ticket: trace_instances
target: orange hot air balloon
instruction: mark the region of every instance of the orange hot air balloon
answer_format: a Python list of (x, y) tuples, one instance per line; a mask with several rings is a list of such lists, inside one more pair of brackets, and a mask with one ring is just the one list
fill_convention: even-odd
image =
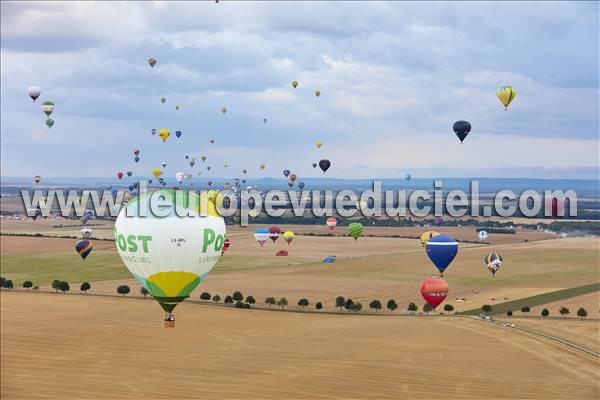
[(420, 286), (421, 295), (430, 306), (434, 309), (438, 306), (444, 301), (448, 294), (449, 290), (447, 282), (443, 279), (439, 277), (432, 277), (422, 282), (421, 287)]

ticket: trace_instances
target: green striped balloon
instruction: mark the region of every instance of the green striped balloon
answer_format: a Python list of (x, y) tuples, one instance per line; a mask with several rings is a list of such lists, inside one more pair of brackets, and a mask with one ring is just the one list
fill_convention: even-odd
[(348, 231), (350, 236), (356, 241), (362, 234), (363, 230), (363, 226), (362, 224), (357, 222), (354, 222), (348, 225)]

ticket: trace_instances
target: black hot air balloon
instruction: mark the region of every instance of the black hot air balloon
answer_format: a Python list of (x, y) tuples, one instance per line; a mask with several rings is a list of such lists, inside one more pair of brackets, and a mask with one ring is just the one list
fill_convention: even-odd
[(330, 169), (331, 163), (329, 160), (325, 159), (321, 160), (318, 162), (319, 166), (325, 174), (329, 167)]
[(464, 140), (467, 136), (471, 130), (471, 124), (467, 121), (458, 121), (453, 124), (453, 129), (455, 133), (460, 140), (462, 145)]

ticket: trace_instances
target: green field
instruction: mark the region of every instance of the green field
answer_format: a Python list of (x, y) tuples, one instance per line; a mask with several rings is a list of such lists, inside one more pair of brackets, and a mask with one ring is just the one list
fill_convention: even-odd
[[(550, 303), (600, 291), (600, 283), (594, 283), (592, 284), (556, 291), (551, 292), (507, 302), (496, 304), (493, 307), (492, 315), (497, 315), (505, 314), (509, 310), (515, 311), (520, 309), (525, 306), (534, 307)], [(470, 315), (476, 315), (481, 313), (481, 309), (478, 308), (462, 312), (459, 314)]]

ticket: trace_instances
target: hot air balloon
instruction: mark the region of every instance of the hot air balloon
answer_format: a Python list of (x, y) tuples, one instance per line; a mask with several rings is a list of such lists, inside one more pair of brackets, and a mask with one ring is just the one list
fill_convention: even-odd
[(87, 256), (92, 252), (93, 246), (92, 242), (86, 239), (84, 239), (76, 242), (75, 246), (75, 249), (84, 261), (85, 260)]
[(269, 237), (269, 232), (267, 228), (256, 228), (254, 235), (255, 239), (260, 245), (262, 247)]
[(503, 258), (499, 255), (496, 253), (488, 253), (484, 258), (484, 264), (493, 275), (494, 276), (496, 275), (495, 274), (500, 268), (503, 262)]
[(265, 164), (260, 164), (259, 167), (261, 170), (264, 170), (266, 166)]
[(159, 178), (163, 173), (161, 169), (159, 168), (153, 168), (152, 170), (152, 174), (155, 178)]
[(312, 166), (314, 168), (316, 168), (318, 164), (317, 163), (313, 163)]
[(504, 106), (506, 111), (511, 102), (513, 101), (516, 96), (516, 91), (513, 87), (509, 86), (501, 86), (497, 91), (497, 96), (500, 101)]
[(425, 247), (427, 243), (429, 240), (430, 239), (435, 236), (440, 235), (439, 232), (433, 231), (426, 231), (428, 232), (424, 232), (421, 236), (420, 239), (422, 247)]
[(54, 103), (50, 101), (45, 101), (47, 102), (42, 103), (42, 109), (44, 113), (48, 116), (49, 116), (53, 113), (55, 106), (55, 104)]
[(322, 143), (321, 141), (317, 141), (315, 144), (316, 147), (320, 149), (322, 147)]
[(293, 241), (295, 235), (294, 234), (292, 231), (285, 231), (282, 236), (283, 236), (284, 240), (286, 241), (288, 245)]
[(481, 231), (479, 231), (478, 235), (479, 239), (481, 242), (485, 242), (487, 240), (488, 236), (488, 235), (487, 231), (483, 230)]
[(228, 166), (228, 162), (224, 162), (224, 168), (227, 168)]
[(178, 131), (175, 132), (175, 134), (177, 138), (181, 137), (182, 133), (182, 132), (178, 130)]
[(290, 170), (286, 170), (288, 169), (284, 170), (283, 171), (283, 175), (287, 178), (290, 174), (291, 173)]
[(321, 92), (318, 90), (316, 90), (315, 93), (314, 93), (317, 98), (320, 96)]
[(140, 160), (140, 157), (136, 156), (135, 158), (134, 156), (134, 160), (137, 164)]
[(166, 162), (162, 162), (161, 165), (163, 168), (166, 168), (167, 164)]
[(140, 152), (140, 151), (139, 149), (135, 149), (133, 152), (134, 156), (139, 156)]
[(167, 99), (165, 97), (161, 97), (160, 101), (162, 102), (160, 103), (164, 103), (162, 104), (166, 103)]
[(443, 276), (443, 273), (447, 268), (456, 256), (458, 252), (458, 243), (453, 237), (446, 235), (438, 235), (432, 237), (427, 241), (426, 248), (427, 255), (438, 270), (440, 271), (440, 275)]
[(116, 174), (118, 179), (121, 180), (123, 176), (123, 172), (119, 172)]
[(87, 227), (83, 227), (80, 231), (81, 234), (84, 239), (90, 239), (91, 235), (92, 235), (93, 231), (91, 228)]
[(209, 180), (207, 183), (209, 187), (213, 185), (212, 184), (213, 182)]
[(429, 305), (434, 309), (438, 306), (444, 301), (448, 294), (449, 290), (446, 281), (439, 277), (432, 277), (422, 282), (420, 289), (422, 296)]
[(47, 118), (45, 124), (46, 122), (46, 124), (49, 128), (53, 128), (52, 127), (54, 124), (55, 123), (53, 119), (49, 118)]
[(178, 217), (176, 210), (176, 190), (164, 190), (168, 206), (162, 208), (171, 211), (166, 216), (158, 218), (149, 213), (148, 216), (139, 216), (139, 202), (144, 204), (150, 210), (151, 193), (141, 194), (136, 203), (130, 204), (121, 211), (115, 224), (115, 241), (118, 252), (127, 268), (135, 278), (153, 297), (167, 314), (165, 320), (166, 326), (174, 326), (173, 310), (181, 302), (203, 281), (220, 257), (226, 234), (226, 228), (222, 217), (218, 214), (217, 209), (222, 199), (214, 190), (200, 194), (188, 193), (197, 197), (195, 201), (191, 199), (187, 208), (185, 204), (177, 204), (177, 210), (188, 208), (189, 212), (193, 208), (204, 217), (198, 218)]
[(208, 141), (211, 143), (209, 144), (213, 144), (216, 142), (214, 141), (216, 140), (212, 139)]
[(220, 111), (221, 111), (222, 114), (225, 114), (227, 112), (227, 108), (225, 107), (221, 107)]
[(405, 179), (406, 181), (410, 181), (412, 177), (410, 173), (406, 173), (405, 175)]
[(128, 177), (131, 177), (133, 173), (131, 172), (133, 171), (128, 171), (127, 174)]
[(289, 177), (290, 181), (294, 182), (297, 178), (297, 175), (295, 174), (291, 174)]
[(210, 168), (212, 167), (208, 166), (205, 168), (209, 171), (212, 169)]
[(202, 155), (201, 158), (202, 162), (205, 162), (207, 158), (205, 155)]
[(148, 63), (152, 68), (156, 65), (157, 61), (156, 59), (151, 57), (151, 58), (148, 59)]
[(297, 88), (298, 84), (299, 84), (298, 81), (294, 80), (291, 82), (291, 84), (293, 88)]
[(176, 110), (180, 110), (181, 107), (178, 103), (175, 107)]
[(195, 163), (195, 158), (192, 158), (189, 162), (190, 167), (194, 167)]
[(281, 228), (277, 226), (272, 226), (268, 228), (269, 236), (273, 243), (275, 243), (279, 237), (281, 233)]
[(246, 174), (247, 172), (246, 168), (245, 170), (244, 168), (242, 171), (243, 174)]
[(37, 86), (29, 86), (27, 90), (28, 94), (32, 99), (35, 103), (35, 101), (41, 94), (41, 88)]
[(182, 172), (177, 172), (175, 175), (176, 181), (180, 184), (182, 183), (185, 177), (185, 174)]
[(151, 134), (154, 135), (156, 134), (156, 129), (152, 128), (154, 129), (151, 129)]
[(265, 124), (267, 123), (267, 119), (265, 117), (263, 120), (264, 125)]
[(329, 167), (330, 169), (331, 163), (329, 160), (325, 159), (319, 161), (319, 166), (325, 174)]
[(165, 128), (161, 128), (159, 131), (159, 136), (162, 140), (164, 143), (168, 139), (170, 135), (170, 131), (169, 130)]
[(258, 210), (254, 209), (252, 209), (248, 211), (248, 215), (253, 218), (255, 218), (260, 214)]
[(226, 238), (225, 239), (223, 243), (223, 246), (221, 254), (223, 255), (229, 248), (231, 244), (231, 243), (230, 239)]
[(456, 135), (460, 140), (461, 144), (462, 144), (464, 140), (470, 132), (471, 130), (471, 124), (467, 121), (458, 121), (453, 124), (453, 129)]
[(302, 181), (298, 183), (299, 190), (300, 188), (301, 190), (305, 187), (305, 183)]
[(357, 222), (353, 222), (348, 225), (348, 231), (350, 236), (356, 241), (362, 234), (363, 230), (363, 226), (362, 224)]
[(40, 180), (41, 182), (41, 177), (40, 175), (36, 175), (35, 177), (34, 175), (34, 180), (36, 184), (39, 184)]
[(336, 218), (332, 217), (328, 218), (326, 221), (327, 228), (328, 226), (330, 230), (333, 231), (337, 225), (337, 221)]

